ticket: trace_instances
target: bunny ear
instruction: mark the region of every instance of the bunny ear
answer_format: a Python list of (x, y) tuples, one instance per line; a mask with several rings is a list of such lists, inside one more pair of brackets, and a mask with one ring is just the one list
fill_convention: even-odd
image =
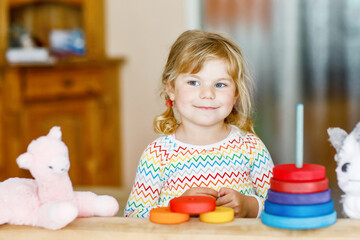
[(328, 128), (327, 131), (329, 135), (329, 140), (332, 145), (336, 150), (337, 152), (340, 151), (341, 148), (345, 139), (348, 135), (343, 129), (337, 128)]
[(30, 153), (24, 153), (20, 155), (16, 160), (17, 163), (20, 168), (27, 169), (29, 170), (32, 162), (32, 158), (33, 159)]
[(55, 126), (53, 127), (52, 127), (47, 136), (55, 138), (61, 140), (62, 134), (60, 128), (61, 127)]
[(357, 124), (353, 130), (350, 134), (354, 136), (357, 142), (360, 142), (360, 122), (358, 123)]

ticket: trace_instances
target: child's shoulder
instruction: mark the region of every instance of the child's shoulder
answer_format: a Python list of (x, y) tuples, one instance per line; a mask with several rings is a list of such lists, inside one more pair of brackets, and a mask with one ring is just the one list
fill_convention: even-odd
[(263, 143), (259, 137), (254, 133), (246, 131), (243, 130), (236, 126), (232, 126), (233, 130), (232, 129), (232, 134), (234, 138), (238, 138), (240, 143), (244, 143), (246, 145), (255, 145), (259, 144), (263, 145)]
[(141, 161), (156, 161), (154, 162), (159, 163), (165, 161), (166, 161), (167, 158), (170, 152), (174, 145), (170, 135), (164, 135), (157, 138), (147, 146), (143, 152), (141, 157)]
[(168, 150), (174, 146), (174, 138), (171, 136), (173, 135), (162, 135), (160, 136), (154, 140), (147, 146), (146, 150), (153, 149), (159, 149), (159, 151), (161, 151)]
[(258, 138), (254, 133), (247, 131), (246, 131), (242, 129), (237, 126), (233, 125), (230, 125), (232, 129), (231, 131), (231, 135), (235, 137), (244, 138), (242, 139), (251, 138)]

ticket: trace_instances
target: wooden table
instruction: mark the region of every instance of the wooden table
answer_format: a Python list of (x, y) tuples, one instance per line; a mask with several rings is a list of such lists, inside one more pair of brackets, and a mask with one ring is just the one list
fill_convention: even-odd
[(324, 228), (309, 230), (292, 230), (278, 229), (266, 226), (258, 219), (236, 219), (232, 222), (224, 224), (208, 224), (200, 222), (198, 218), (191, 218), (189, 222), (176, 225), (161, 225), (152, 223), (147, 219), (133, 219), (120, 217), (104, 218), (89, 218), (77, 219), (66, 227), (60, 230), (53, 231), (36, 227), (8, 225), (8, 224), (0, 226), (0, 240), (4, 239), (8, 240), (19, 239), (33, 240), (48, 239), (54, 240), (61, 239), (75, 240), (80, 239), (92, 240), (93, 239), (100, 240), (117, 239), (115, 240), (138, 239), (150, 240), (169, 239), (189, 240), (192, 239), (220, 240), (231, 239), (244, 240), (249, 239), (253, 240), (262, 239), (317, 239), (360, 239), (360, 220), (346, 219), (339, 219), (334, 225)]

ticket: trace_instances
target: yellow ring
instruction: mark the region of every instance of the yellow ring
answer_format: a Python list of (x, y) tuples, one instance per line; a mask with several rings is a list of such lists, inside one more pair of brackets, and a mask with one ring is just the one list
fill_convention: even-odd
[(234, 211), (232, 208), (228, 207), (223, 207), (219, 206), (221, 207), (216, 207), (215, 211), (200, 214), (200, 221), (207, 223), (224, 223), (233, 221), (234, 217)]

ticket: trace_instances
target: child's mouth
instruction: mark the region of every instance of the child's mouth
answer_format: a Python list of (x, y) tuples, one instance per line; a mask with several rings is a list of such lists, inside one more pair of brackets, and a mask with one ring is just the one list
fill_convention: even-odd
[(213, 110), (218, 109), (216, 107), (212, 107), (202, 106), (196, 106), (196, 108), (203, 110)]

